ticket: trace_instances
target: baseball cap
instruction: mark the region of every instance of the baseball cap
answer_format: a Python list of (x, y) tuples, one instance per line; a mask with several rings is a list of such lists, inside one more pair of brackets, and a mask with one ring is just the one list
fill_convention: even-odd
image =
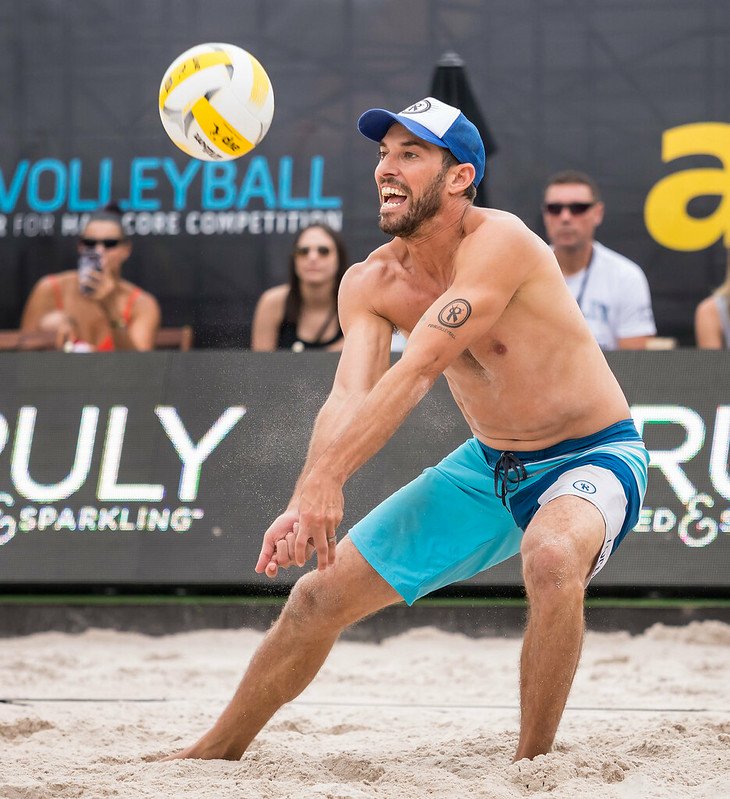
[(483, 142), (477, 129), (458, 108), (454, 107), (432, 97), (427, 97), (397, 113), (378, 108), (365, 111), (358, 120), (358, 129), (366, 137), (377, 142), (381, 141), (389, 128), (396, 122), (401, 124), (418, 137), (435, 145), (449, 150), (460, 163), (471, 163), (476, 171), (474, 185), (478, 185), (484, 176), (485, 166), (485, 152)]

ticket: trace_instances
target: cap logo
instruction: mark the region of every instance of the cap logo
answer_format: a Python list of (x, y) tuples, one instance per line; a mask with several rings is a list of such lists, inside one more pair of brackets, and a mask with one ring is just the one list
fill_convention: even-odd
[(431, 103), (426, 99), (419, 101), (400, 112), (402, 114), (413, 114), (422, 113), (428, 111), (431, 107)]

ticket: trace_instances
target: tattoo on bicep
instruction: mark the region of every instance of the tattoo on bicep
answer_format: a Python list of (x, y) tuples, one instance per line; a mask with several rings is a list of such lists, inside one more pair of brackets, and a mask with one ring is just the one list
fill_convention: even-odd
[(467, 320), (471, 314), (472, 309), (470, 304), (466, 299), (460, 298), (452, 301), (442, 308), (438, 315), (438, 320), (440, 324), (450, 328), (454, 328), (462, 326)]
[(455, 338), (454, 333), (450, 330), (440, 325), (430, 323), (427, 325), (429, 329), (430, 328), (438, 330), (445, 333), (454, 340)]

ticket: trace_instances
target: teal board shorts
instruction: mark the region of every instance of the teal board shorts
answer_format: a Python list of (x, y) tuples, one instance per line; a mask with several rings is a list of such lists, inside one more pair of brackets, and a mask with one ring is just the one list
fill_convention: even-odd
[(518, 553), (524, 531), (540, 507), (558, 496), (573, 495), (586, 499), (600, 509), (606, 524), (604, 543), (589, 580), (598, 573), (629, 530), (635, 526), (646, 489), (649, 456), (631, 419), (614, 424), (590, 436), (568, 440), (539, 451), (500, 452), (472, 437), (436, 465), (423, 470), (422, 474), (380, 504), (349, 530), (350, 539), (365, 559), (410, 605), (424, 595), (455, 582), (465, 580)]

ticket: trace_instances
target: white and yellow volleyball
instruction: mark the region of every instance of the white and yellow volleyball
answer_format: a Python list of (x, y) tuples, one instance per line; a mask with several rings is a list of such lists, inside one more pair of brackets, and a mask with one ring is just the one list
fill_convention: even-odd
[(204, 43), (191, 48), (175, 59), (165, 73), (160, 86), (159, 107), (162, 123), (170, 139), (189, 156), (206, 161), (226, 161), (242, 157), (261, 142), (270, 127), (274, 111), (274, 92), (267, 73), (256, 58), (240, 47), (223, 43)]

